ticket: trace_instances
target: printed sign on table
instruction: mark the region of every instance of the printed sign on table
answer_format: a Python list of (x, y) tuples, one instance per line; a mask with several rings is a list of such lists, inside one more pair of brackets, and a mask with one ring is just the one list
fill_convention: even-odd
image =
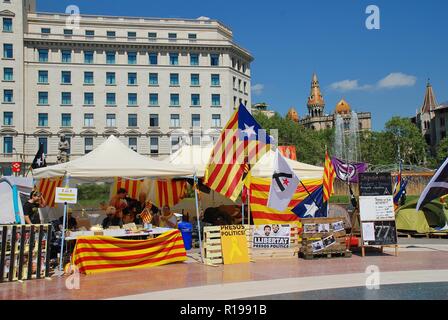
[(248, 248), (248, 244), (246, 236), (246, 228), (242, 225), (231, 225), (229, 226), (221, 226), (221, 242), (223, 259), (223, 263), (225, 264), (250, 263)]
[(59, 203), (76, 204), (77, 202), (77, 195), (78, 189), (76, 188), (56, 188), (55, 201), (55, 203)]
[(267, 224), (265, 225), (259, 225), (254, 227), (253, 242), (253, 248), (290, 248), (290, 242), (291, 226), (288, 224)]

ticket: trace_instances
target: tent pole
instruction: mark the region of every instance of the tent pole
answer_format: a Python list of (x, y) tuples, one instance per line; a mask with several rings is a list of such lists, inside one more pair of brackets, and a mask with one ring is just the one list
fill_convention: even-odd
[[(61, 246), (60, 257), (59, 270), (63, 275), (63, 258), (64, 248), (65, 238), (67, 215), (67, 202), (64, 202), (63, 224), (62, 237)], [(63, 187), (67, 187), (69, 186), (70, 178), (67, 174), (66, 176), (65, 182), (65, 186)]]
[(197, 221), (198, 233), (200, 249), (201, 263), (204, 263), (203, 255), (202, 238), (200, 224), (200, 215), (199, 211), (198, 194), (198, 179), (196, 175), (194, 177), (194, 181), (195, 199), (196, 211), (197, 217)]

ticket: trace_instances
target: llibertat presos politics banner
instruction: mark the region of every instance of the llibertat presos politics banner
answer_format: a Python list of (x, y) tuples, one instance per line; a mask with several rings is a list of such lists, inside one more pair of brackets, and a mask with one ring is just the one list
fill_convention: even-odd
[(290, 241), (291, 225), (287, 224), (266, 224), (264, 225), (258, 225), (254, 226), (253, 240), (252, 243), (254, 248), (290, 248)]
[(359, 173), (363, 173), (368, 169), (368, 164), (360, 162), (361, 163), (355, 163), (345, 162), (335, 157), (331, 159), (334, 169), (338, 178), (343, 181), (348, 182), (354, 183), (358, 183), (358, 177)]

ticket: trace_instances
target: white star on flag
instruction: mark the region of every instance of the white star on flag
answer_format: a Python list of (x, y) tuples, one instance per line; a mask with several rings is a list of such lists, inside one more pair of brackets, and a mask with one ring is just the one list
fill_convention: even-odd
[(282, 212), (286, 210), (300, 182), (299, 178), (297, 176), (291, 168), (287, 161), (280, 153), (277, 148), (274, 161), (274, 171), (272, 176), (268, 201), (267, 206), (271, 208)]
[(248, 126), (245, 122), (245, 125), (244, 123), (245, 129), (241, 131), (250, 139), (252, 135), (256, 136), (256, 133), (254, 129), (254, 126)]
[(304, 215), (304, 217), (308, 216), (315, 217), (315, 214), (319, 209), (316, 205), (314, 201), (310, 204), (306, 204), (304, 205), (307, 211), (306, 212)]

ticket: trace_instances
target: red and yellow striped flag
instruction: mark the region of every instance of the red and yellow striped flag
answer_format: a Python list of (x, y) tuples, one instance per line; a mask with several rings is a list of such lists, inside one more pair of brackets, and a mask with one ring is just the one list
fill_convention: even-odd
[(187, 184), (186, 180), (153, 180), (149, 198), (153, 200), (155, 205), (160, 208), (166, 205), (172, 207), (179, 203), (185, 196), (187, 191)]
[[(256, 178), (252, 177), (250, 183), (250, 203), (251, 213), (253, 217), (254, 224), (258, 225), (263, 224), (283, 224), (287, 223), (291, 224), (295, 224), (301, 227), (299, 217), (290, 210), (298, 205), (302, 200), (308, 197), (308, 193), (300, 183), (286, 210), (282, 212), (267, 207), (271, 182), (271, 178)], [(317, 189), (322, 186), (322, 179), (304, 179), (302, 182), (310, 193), (314, 192)]]
[(37, 185), (36, 190), (42, 193), (42, 196), (46, 203), (48, 207), (55, 207), (55, 192), (57, 187), (62, 187), (63, 177), (57, 177), (59, 178), (55, 178), (41, 179)]
[(323, 184), (323, 201), (324, 203), (328, 201), (330, 197), (334, 192), (333, 184), (334, 182), (335, 176), (336, 174), (332, 163), (327, 151), (326, 150), (325, 159), (324, 171)]
[(177, 262), (184, 262), (187, 258), (182, 236), (179, 230), (171, 230), (154, 239), (142, 240), (124, 240), (111, 237), (101, 236), (94, 236), (78, 237), (73, 254), (74, 264), (78, 267), (80, 272), (88, 275), (102, 272), (143, 268), (152, 267)]
[(261, 156), (270, 150), (270, 138), (247, 110), (245, 106), (241, 104), (233, 114), (221, 133), (219, 138), (214, 147), (205, 171), (204, 183), (213, 190), (223, 195), (233, 201), (235, 201), (241, 192), (243, 185), (243, 177), (247, 168), (247, 164), (255, 164)]
[(117, 191), (121, 188), (125, 188), (127, 192), (129, 197), (133, 199), (138, 199), (141, 188), (144, 180), (135, 180), (127, 179), (120, 177), (115, 177), (114, 182), (111, 193), (111, 198), (116, 195)]

